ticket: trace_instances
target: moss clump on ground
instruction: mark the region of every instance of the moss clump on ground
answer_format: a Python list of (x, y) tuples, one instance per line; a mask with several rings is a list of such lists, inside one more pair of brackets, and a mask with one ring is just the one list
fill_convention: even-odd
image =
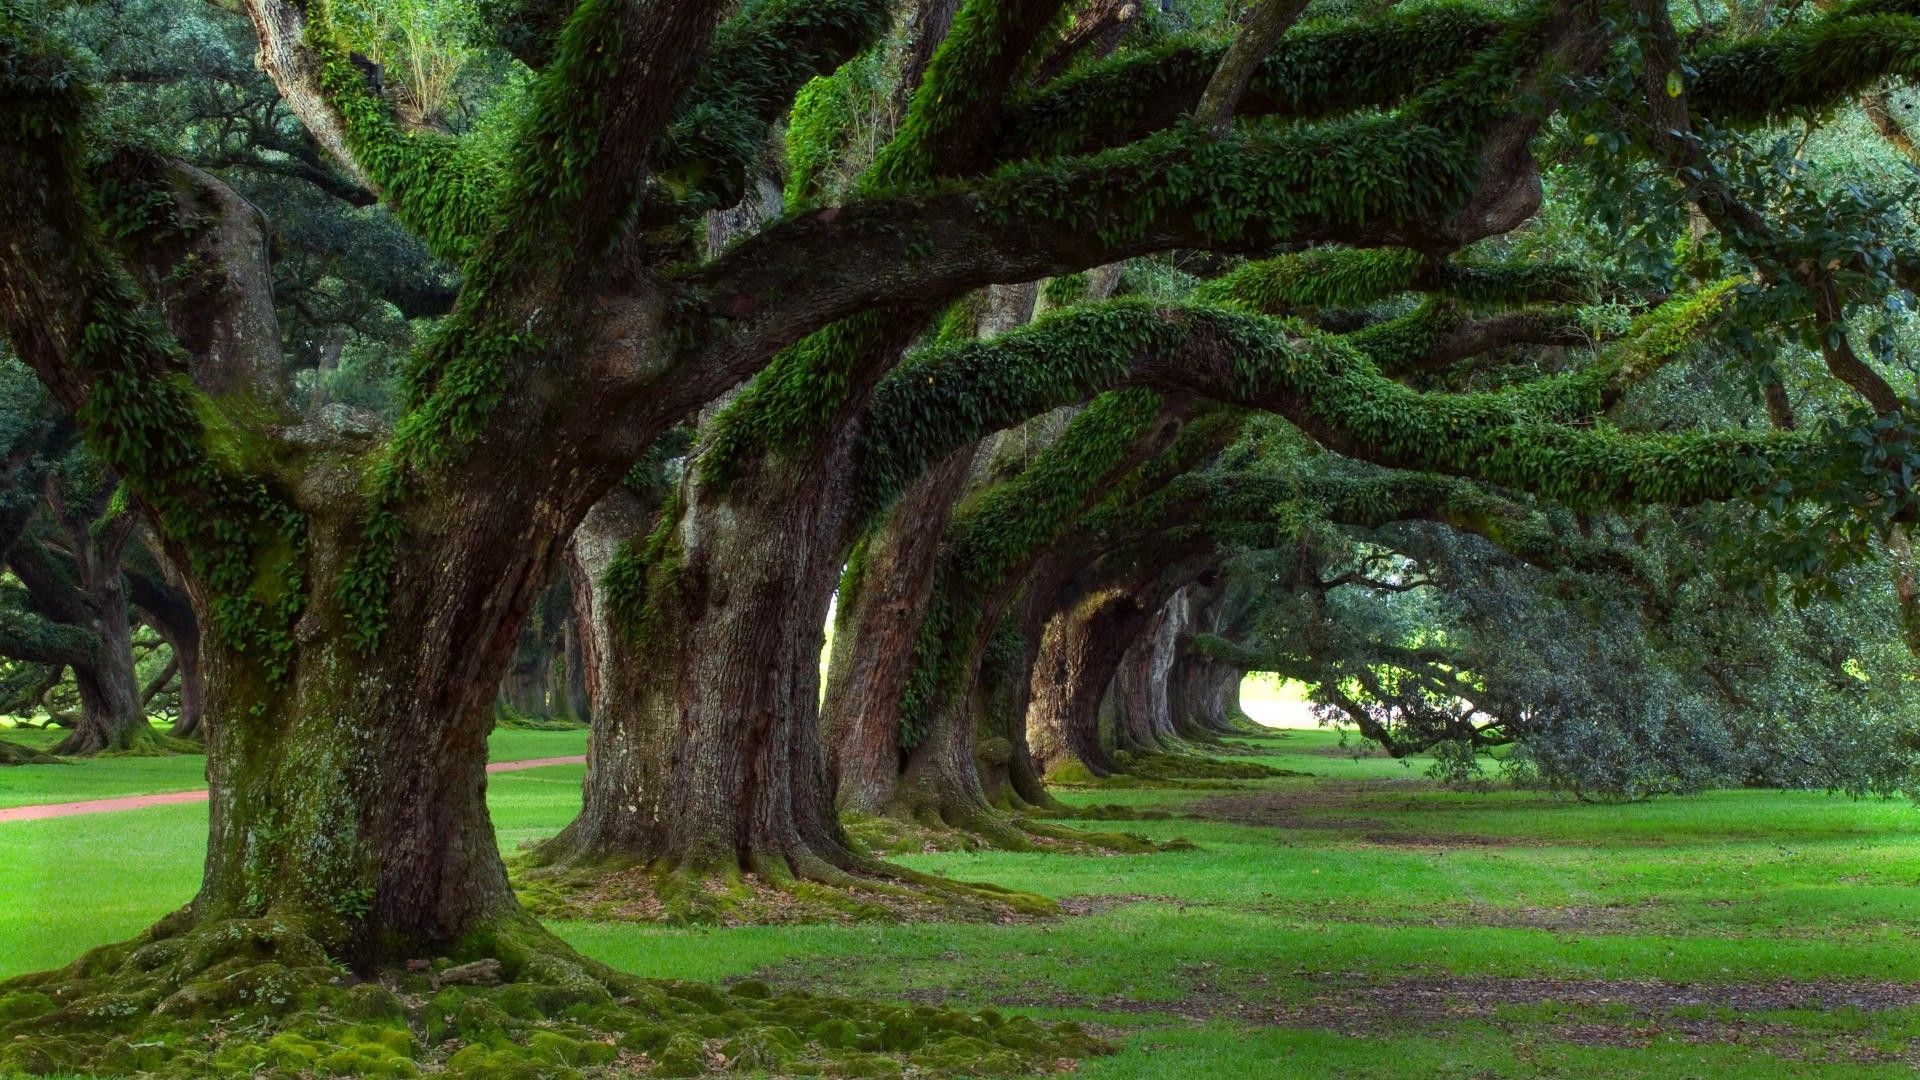
[(692, 1076), (719, 1070), (832, 1076), (1005, 1075), (1044, 1070), (1059, 1060), (1106, 1052), (1102, 1044), (1075, 1026), (924, 1006), (893, 1006), (740, 983), (729, 991), (702, 984), (639, 980), (579, 957), (530, 923), (509, 923), (499, 934), (476, 938), (455, 955), (361, 978), (335, 964), (294, 924), (271, 919), (225, 921), (190, 927), (177, 915), (132, 942), (96, 949), (69, 967), (0, 983), (0, 1075), (76, 1073), (173, 1077), (397, 1077), (554, 1078), (605, 1076)]
[(1054, 826), (1040, 819), (1078, 817), (1071, 809), (1057, 806), (1038, 810), (1005, 813), (996, 817), (997, 827), (989, 831), (952, 827), (945, 824), (910, 821), (896, 816), (843, 813), (842, 818), (850, 837), (865, 849), (879, 855), (918, 854), (957, 851), (1045, 851), (1064, 854), (1128, 854), (1177, 849), (1180, 844), (1168, 845), (1134, 834)]
[(105, 758), (128, 757), (159, 757), (179, 754), (194, 755), (204, 755), (206, 751), (203, 743), (193, 739), (181, 738), (159, 731), (148, 731), (137, 734), (126, 749), (101, 751), (94, 757)]
[(1145, 780), (1206, 779), (1255, 779), (1305, 775), (1294, 771), (1246, 761), (1227, 761), (1208, 756), (1175, 753), (1131, 754), (1125, 751), (1115, 751), (1113, 761), (1123, 773)]
[(614, 861), (558, 868), (511, 867), (522, 904), (542, 918), (576, 920), (734, 926), (775, 924), (928, 921), (1008, 921), (1058, 915), (1058, 905), (1046, 898), (985, 883), (963, 882), (875, 862), (873, 874), (828, 882), (770, 877), (735, 871), (694, 872), (639, 863)]
[(33, 748), (9, 741), (0, 740), (0, 766), (46, 764), (63, 764), (62, 760)]
[(1227, 761), (1201, 755), (1161, 753), (1136, 755), (1125, 751), (1114, 751), (1112, 759), (1118, 771), (1107, 777), (1098, 777), (1077, 761), (1058, 766), (1046, 773), (1048, 784), (1067, 787), (1096, 788), (1177, 787), (1203, 789), (1236, 789), (1245, 781), (1279, 777), (1302, 776), (1310, 774), (1244, 761)]

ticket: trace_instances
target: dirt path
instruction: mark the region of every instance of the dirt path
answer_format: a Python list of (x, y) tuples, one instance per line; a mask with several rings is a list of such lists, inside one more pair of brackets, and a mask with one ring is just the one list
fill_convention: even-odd
[[(30, 805), (0, 809), (0, 822), (29, 821), (97, 813), (130, 810), (158, 806), (204, 802), (209, 795), (206, 789), (168, 793), (110, 798), (61, 803)], [(557, 765), (584, 764), (585, 755), (575, 755), (490, 763), (487, 767), (487, 773), (510, 772)]]

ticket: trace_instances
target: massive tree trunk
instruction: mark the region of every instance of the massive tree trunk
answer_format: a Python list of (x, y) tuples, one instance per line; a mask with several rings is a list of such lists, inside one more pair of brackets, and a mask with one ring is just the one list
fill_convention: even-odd
[[(819, 481), (840, 474), (845, 440), (832, 439), (823, 453), (798, 462), (766, 458), (757, 474), (737, 478), (724, 491), (690, 475), (660, 549), (646, 553), (644, 602), (636, 612), (599, 597), (592, 612), (595, 721), (581, 814), (540, 855), (546, 863), (633, 861), (689, 871), (748, 870), (778, 879), (791, 876), (835, 880), (859, 865), (836, 818), (817, 730), (824, 623), (841, 565), (843, 508), (832, 485)], [(635, 521), (607, 523), (628, 540), (642, 535)]]
[(1114, 609), (1128, 600), (1109, 594), (1095, 594), (1077, 598), (1071, 606), (1059, 610), (1047, 625), (1033, 670), (1028, 719), (1028, 740), (1045, 778), (1068, 773), (1077, 765), (1096, 778), (1113, 775), (1118, 768), (1100, 739), (1099, 711), (1112, 675), (1127, 644), (1114, 638), (1115, 624), (1123, 620)]
[(87, 589), (97, 614), (91, 628), (98, 634), (99, 648), (89, 663), (72, 665), (82, 712), (75, 728), (52, 752), (58, 755), (82, 755), (131, 749), (154, 738), (155, 734), (145, 714), (142, 691), (134, 665), (132, 646), (132, 626), (122, 588), (117, 585)]
[[(850, 567), (838, 614), (823, 720), (839, 805), (849, 809), (959, 827), (1001, 831), (990, 810), (974, 736), (975, 712), (968, 688), (994, 623), (978, 624), (965, 609), (968, 591), (988, 590), (987, 608), (994, 607), (993, 582), (957, 582), (948, 530), (956, 504), (1000, 470), (995, 459), (1004, 440), (996, 438), (959, 449), (907, 487), (882, 526), (870, 534)], [(1041, 295), (1036, 284), (994, 286), (987, 291), (976, 333), (984, 339), (1011, 330), (1032, 318)], [(962, 685), (934, 687), (945, 696), (917, 702), (912, 730), (903, 730), (903, 701), (919, 667), (946, 663), (948, 649), (962, 658)], [(959, 636), (959, 641), (935, 641), (925, 636), (929, 628)], [(1110, 289), (1115, 273), (1099, 275), (1099, 289)], [(1000, 756), (990, 744), (984, 747), (990, 764)], [(1050, 442), (1060, 425), (1037, 420), (1048, 427)], [(1006, 587), (997, 598), (1002, 606), (1012, 591)], [(1017, 583), (1017, 574), (1008, 574), (1006, 586)]]
[(1125, 650), (1115, 674), (1110, 691), (1114, 722), (1113, 737), (1114, 747), (1136, 754), (1163, 753), (1178, 749), (1178, 739), (1173, 726), (1169, 687), (1175, 644), (1184, 621), (1184, 609), (1178, 594), (1149, 618), (1138, 638)]
[(1238, 734), (1244, 714), (1239, 704), (1240, 687), (1247, 672), (1185, 647), (1176, 663), (1173, 672), (1171, 697), (1177, 729), (1187, 739), (1207, 740), (1228, 734)]
[(820, 726), (838, 806), (868, 813), (884, 813), (893, 803), (904, 758), (899, 727), (900, 701), (916, 658), (915, 646), (932, 592), (940, 545), (951, 511), (972, 469), (973, 446), (954, 454), (909, 485), (883, 524), (856, 551), (845, 573), (835, 609), (835, 628)]
[(1018, 808), (1056, 808), (1059, 804), (1047, 790), (1027, 740), (1026, 721), (1033, 661), (1038, 651), (1038, 632), (1030, 633), (1016, 611), (1004, 619), (978, 671), (970, 699), (974, 709), (973, 725), (983, 748), (975, 757), (980, 766), (981, 784), (990, 803)]
[(1210, 589), (1197, 585), (1187, 590), (1189, 621), (1176, 641), (1169, 693), (1175, 730), (1189, 740), (1212, 740), (1221, 735), (1241, 732), (1246, 717), (1239, 704), (1240, 687), (1247, 672), (1210, 656), (1195, 644), (1196, 634), (1226, 635), (1231, 598), (1224, 582)]

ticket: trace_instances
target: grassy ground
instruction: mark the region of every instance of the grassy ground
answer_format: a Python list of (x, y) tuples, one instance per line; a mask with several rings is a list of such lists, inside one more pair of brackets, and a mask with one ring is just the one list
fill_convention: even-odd
[[(81, 763), (0, 768), (0, 808), (189, 790), (205, 787), (204, 757), (194, 754), (108, 757)], [(582, 754), (586, 751), (586, 730), (543, 731), (500, 729), (489, 737), (490, 760), (509, 761)], [(32, 728), (0, 728), (0, 738), (44, 750), (59, 742), (65, 732)]]
[[(1442, 793), (1396, 761), (1342, 755), (1329, 732), (1301, 731), (1260, 743), (1262, 761), (1316, 775), (1188, 788), (1067, 792), (1069, 801), (1171, 809), (1175, 817), (1114, 826), (1197, 842), (1198, 849), (1132, 857), (947, 853), (909, 858), (913, 866), (1063, 897), (1073, 916), (1007, 925), (874, 925), (684, 930), (576, 923), (559, 927), (581, 949), (640, 974), (707, 979), (747, 976), (895, 999), (992, 1005), (1088, 1022), (1115, 1036), (1121, 1052), (1082, 1065), (1085, 1077), (1911, 1077), (1920, 1050), (1920, 814), (1907, 802), (1860, 802), (1799, 793), (1735, 792), (1625, 806), (1594, 806), (1518, 792)], [(85, 945), (126, 936), (192, 892), (205, 810), (175, 807), (0, 827), (0, 976), (61, 961)], [(493, 776), (489, 788), (504, 847), (554, 832), (578, 805), (578, 766)]]

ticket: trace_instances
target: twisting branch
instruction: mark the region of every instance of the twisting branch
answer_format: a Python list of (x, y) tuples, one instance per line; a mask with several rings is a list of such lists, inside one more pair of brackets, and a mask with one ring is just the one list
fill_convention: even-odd
[(1061, 40), (1036, 68), (1032, 82), (1041, 86), (1058, 77), (1072, 65), (1087, 57), (1100, 58), (1112, 52), (1133, 22), (1138, 10), (1136, 0), (1095, 0), (1077, 13), (1072, 23), (1062, 35)]
[(1667, 167), (1688, 178), (1693, 201), (1703, 215), (1768, 276), (1796, 281), (1812, 295), (1814, 320), (1821, 329), (1822, 356), (1831, 375), (1856, 391), (1881, 415), (1893, 414), (1902, 405), (1898, 394), (1884, 377), (1857, 356), (1848, 337), (1840, 293), (1832, 272), (1812, 260), (1783, 259), (1775, 229), (1758, 211), (1746, 204), (1714, 170), (1693, 130), (1679, 41), (1667, 8), (1658, 0), (1634, 0), (1643, 58), (1642, 81), (1648, 112), (1646, 138), (1656, 157)]
[[(710, 363), (749, 375), (764, 357), (831, 321), (892, 301), (939, 300), (980, 284), (1029, 280), (1176, 247), (1266, 251), (1280, 244), (1334, 241), (1446, 251), (1517, 226), (1536, 210), (1541, 190), (1527, 144), (1562, 90), (1562, 71), (1591, 68), (1604, 49), (1606, 35), (1577, 1), (1574, 9), (1516, 28), (1501, 48), (1401, 113), (1273, 132), (1234, 132), (1223, 138), (1192, 128), (1179, 128), (1113, 153), (1031, 165), (934, 194), (868, 198), (792, 218), (741, 244), (688, 279), (686, 284), (718, 319), (705, 343)], [(963, 122), (945, 105), (907, 123), (875, 171), (881, 182), (914, 175), (913, 133), (943, 121)], [(944, 49), (920, 98), (953, 90), (937, 84)], [(1273, 191), (1274, 197), (1249, 206), (1246, 191)]]
[(1225, 52), (1201, 96), (1194, 113), (1194, 121), (1216, 135), (1223, 135), (1230, 127), (1236, 110), (1259, 66), (1308, 6), (1307, 0), (1261, 0), (1247, 17), (1244, 26)]
[(985, 342), (931, 351), (901, 367), (876, 394), (871, 425), (861, 434), (862, 473), (875, 488), (863, 501), (879, 506), (930, 461), (981, 434), (1103, 389), (1124, 385), (1181, 391), (1279, 413), (1333, 450), (1382, 464), (1468, 475), (1577, 503), (1691, 502), (1743, 494), (1812, 448), (1804, 437), (1774, 433), (1644, 437), (1570, 426), (1605, 412), (1625, 389), (1679, 356), (1723, 315), (1732, 297), (1730, 282), (1657, 308), (1586, 368), (1494, 393), (1419, 393), (1381, 373), (1362, 352), (1332, 336), (1298, 334), (1262, 317), (1119, 301), (1076, 310)]

